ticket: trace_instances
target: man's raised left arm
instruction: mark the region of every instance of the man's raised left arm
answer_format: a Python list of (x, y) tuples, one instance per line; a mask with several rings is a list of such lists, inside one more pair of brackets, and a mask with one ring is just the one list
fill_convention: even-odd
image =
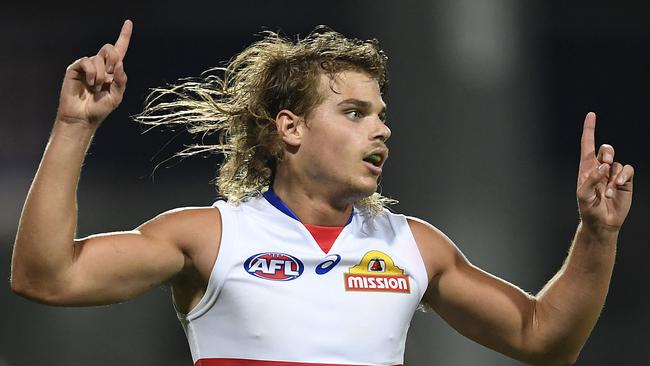
[(581, 144), (581, 154), (577, 188), (577, 195), (581, 221), (564, 265), (536, 296), (531, 296), (510, 283), (497, 278), (473, 266), (447, 237), (435, 228), (419, 220), (410, 219), (409, 223), (430, 275), (430, 282), (425, 299), (447, 322), (464, 335), (486, 346), (527, 363), (538, 365), (566, 365), (575, 363), (598, 318), (605, 301), (614, 265), (618, 233), (631, 205), (633, 168), (614, 161), (614, 148), (603, 144), (596, 155), (594, 142), (595, 114), (589, 113), (585, 119)]

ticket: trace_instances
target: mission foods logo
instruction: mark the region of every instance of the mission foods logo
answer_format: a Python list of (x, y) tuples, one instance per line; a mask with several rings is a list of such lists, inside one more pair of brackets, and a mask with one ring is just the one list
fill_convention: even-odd
[(392, 259), (384, 253), (379, 251), (370, 251), (365, 254), (359, 264), (349, 268), (349, 272), (344, 274), (346, 291), (362, 291), (410, 293), (410, 284), (408, 276), (404, 275), (404, 271), (395, 265)]
[(293, 280), (300, 276), (304, 269), (303, 263), (297, 258), (287, 254), (274, 252), (266, 252), (253, 255), (244, 262), (244, 269), (250, 274), (259, 278), (277, 281), (288, 281)]

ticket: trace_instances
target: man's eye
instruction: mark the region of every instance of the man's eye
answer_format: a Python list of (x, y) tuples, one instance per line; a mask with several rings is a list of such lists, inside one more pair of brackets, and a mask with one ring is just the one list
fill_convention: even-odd
[(352, 119), (359, 119), (363, 117), (363, 115), (360, 111), (356, 110), (351, 110), (346, 112), (346, 115)]

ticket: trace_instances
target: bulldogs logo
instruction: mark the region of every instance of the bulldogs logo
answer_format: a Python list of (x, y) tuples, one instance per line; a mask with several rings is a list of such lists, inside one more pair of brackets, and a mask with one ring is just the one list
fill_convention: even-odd
[(253, 255), (246, 260), (243, 265), (245, 270), (250, 274), (256, 277), (276, 281), (288, 281), (296, 279), (303, 273), (304, 267), (303, 263), (297, 258), (287, 254), (274, 252), (266, 252)]

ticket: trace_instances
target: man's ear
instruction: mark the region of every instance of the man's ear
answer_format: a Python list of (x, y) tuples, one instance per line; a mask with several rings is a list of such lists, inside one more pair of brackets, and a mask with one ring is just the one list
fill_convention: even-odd
[(302, 126), (305, 122), (303, 118), (286, 109), (282, 109), (277, 115), (275, 121), (278, 132), (284, 142), (288, 145), (297, 147), (301, 144), (302, 136)]

